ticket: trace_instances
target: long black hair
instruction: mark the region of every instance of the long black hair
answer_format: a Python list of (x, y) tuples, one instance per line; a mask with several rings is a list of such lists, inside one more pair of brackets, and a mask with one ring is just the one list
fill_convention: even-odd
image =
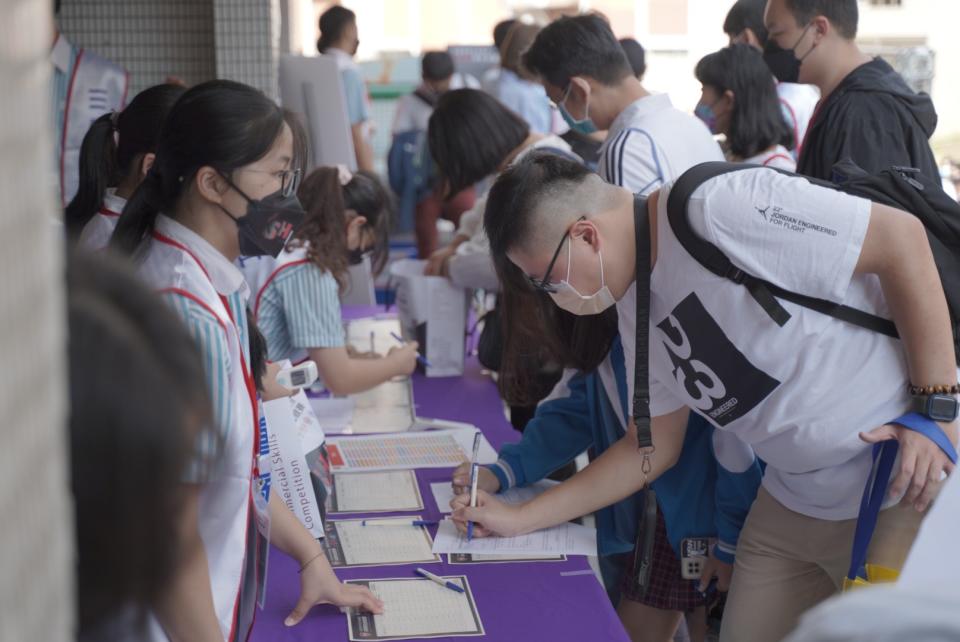
[(126, 178), (141, 172), (143, 155), (155, 152), (162, 124), (169, 110), (186, 89), (171, 83), (151, 87), (139, 93), (123, 111), (104, 114), (93, 122), (83, 139), (79, 159), (79, 180), (78, 191), (65, 210), (65, 224), (69, 237), (76, 238), (90, 220), (102, 208), (104, 191), (109, 187), (115, 187)]
[(511, 153), (525, 141), (530, 132), (528, 124), (521, 118), (487, 93), (472, 89), (460, 89), (446, 92), (440, 99), (429, 120), (428, 131), (428, 140), (430, 152), (448, 196), (452, 196), (495, 172)]
[(213, 417), (204, 368), (197, 346), (174, 312), (148, 287), (134, 276), (131, 266), (114, 256), (80, 253), (70, 259), (66, 273), (67, 288), (70, 472), (76, 519), (78, 620), (81, 638), (133, 608), (133, 627), (141, 627), (146, 615), (166, 593), (181, 561), (180, 526), (183, 503), (183, 481), (198, 439), (213, 439), (214, 452), (222, 452), (216, 434), (209, 430)]
[(703, 85), (711, 87), (720, 95), (729, 89), (734, 95), (734, 103), (727, 135), (727, 147), (737, 157), (743, 159), (751, 157), (778, 144), (791, 149), (794, 145), (793, 134), (784, 117), (776, 90), (775, 82), (760, 52), (746, 44), (735, 44), (703, 57), (695, 67), (695, 76)]
[[(265, 156), (270, 150), (288, 120), (280, 107), (261, 92), (244, 84), (226, 80), (214, 80), (196, 86), (186, 92), (171, 110), (161, 131), (154, 164), (123, 211), (111, 240), (111, 246), (126, 254), (133, 254), (153, 230), (159, 212), (172, 214), (197, 171), (207, 165), (226, 175)], [(295, 148), (297, 135), (294, 127)]]
[(319, 27), (321, 34), (317, 43), (317, 48), (320, 53), (325, 53), (327, 49), (340, 39), (345, 28), (350, 24), (354, 23), (356, 19), (356, 14), (351, 10), (345, 7), (338, 5), (334, 5), (327, 10), (320, 16), (319, 23)]

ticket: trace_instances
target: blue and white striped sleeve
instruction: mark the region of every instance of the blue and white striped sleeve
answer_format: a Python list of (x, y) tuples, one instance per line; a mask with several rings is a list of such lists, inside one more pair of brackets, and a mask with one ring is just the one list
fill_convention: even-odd
[(637, 194), (645, 196), (660, 187), (665, 180), (665, 172), (661, 155), (653, 138), (644, 129), (628, 128), (620, 132), (604, 145), (600, 167), (602, 178), (609, 183), (623, 187)]
[(214, 315), (192, 300), (181, 295), (171, 293), (164, 296), (182, 320), (186, 328), (197, 344), (203, 364), (212, 406), (214, 425), (198, 433), (191, 461), (183, 478), (186, 483), (203, 483), (217, 478), (217, 470), (224, 444), (230, 437), (234, 422), (230, 383), (231, 367), (228, 339), (224, 329)]
[(291, 344), (296, 349), (344, 347), (345, 341), (339, 295), (339, 286), (333, 275), (310, 263), (304, 263), (287, 268), (275, 278), (273, 285), (279, 294)]

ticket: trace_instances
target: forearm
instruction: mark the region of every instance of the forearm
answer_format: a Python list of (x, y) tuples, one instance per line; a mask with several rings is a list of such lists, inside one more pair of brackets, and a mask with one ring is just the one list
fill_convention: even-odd
[(320, 376), (328, 390), (337, 395), (344, 395), (362, 392), (382, 383), (400, 374), (393, 360), (388, 357), (369, 359), (354, 359), (349, 357), (344, 347), (335, 348), (313, 348), (308, 350), (309, 356), (317, 364)]
[(373, 171), (373, 151), (371, 146), (364, 133), (364, 122), (353, 125), (351, 129), (358, 169), (368, 171)]
[(167, 590), (158, 602), (156, 612), (158, 620), (171, 642), (223, 642), (223, 636), (216, 614), (212, 593), (208, 562), (198, 527), (198, 486), (188, 491), (181, 530), (181, 544), (184, 554)]
[(522, 507), (521, 532), (525, 533), (556, 525), (577, 518), (613, 504), (638, 491), (673, 466), (679, 457), (684, 438), (688, 409), (683, 409), (653, 421), (653, 435), (657, 450), (650, 455), (650, 472), (645, 474), (642, 469), (644, 454), (639, 451), (635, 428), (632, 424), (624, 436), (583, 470), (570, 479), (548, 490)]
[(326, 562), (322, 546), (298, 520), (277, 493), (272, 493), (269, 502), (269, 507), (271, 522), (271, 543), (285, 553), (298, 561), (302, 565), (319, 555), (325, 559), (318, 559), (311, 563)]

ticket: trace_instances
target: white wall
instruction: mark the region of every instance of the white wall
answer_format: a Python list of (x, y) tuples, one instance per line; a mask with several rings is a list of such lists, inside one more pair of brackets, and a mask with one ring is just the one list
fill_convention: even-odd
[(62, 263), (63, 240), (61, 228), (54, 226), (53, 146), (49, 118), (50, 83), (51, 1), (4, 0), (0, 36), (0, 76), (5, 90), (0, 94), (0, 185), (0, 311), (0, 356), (0, 409), (2, 440), (0, 451), (0, 640), (58, 642), (73, 640), (73, 515), (67, 480), (65, 413), (65, 350), (63, 320)]

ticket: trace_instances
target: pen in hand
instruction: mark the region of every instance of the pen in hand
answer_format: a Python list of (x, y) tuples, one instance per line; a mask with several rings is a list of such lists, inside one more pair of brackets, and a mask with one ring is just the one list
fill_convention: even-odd
[[(418, 352), (416, 358), (419, 363), (425, 367), (429, 368), (433, 366)], [(391, 331), (391, 336), (396, 340), (402, 344), (406, 343), (402, 337)]]

